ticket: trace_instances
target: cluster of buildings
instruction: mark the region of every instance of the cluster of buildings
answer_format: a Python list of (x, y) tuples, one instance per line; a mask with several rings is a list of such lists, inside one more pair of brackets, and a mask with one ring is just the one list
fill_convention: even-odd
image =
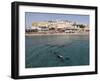
[(61, 20), (57, 21), (52, 21), (38, 22), (33, 22), (31, 27), (26, 27), (26, 33), (74, 33), (85, 32), (89, 32), (89, 26), (87, 25), (82, 24), (78, 24), (74, 22), (66, 20)]

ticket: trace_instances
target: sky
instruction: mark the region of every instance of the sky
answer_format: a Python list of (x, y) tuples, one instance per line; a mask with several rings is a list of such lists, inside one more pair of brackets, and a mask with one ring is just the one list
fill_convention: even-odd
[(89, 15), (84, 15), (76, 14), (78, 15), (72, 14), (65, 14), (51, 13), (45, 13), (31, 12), (25, 12), (25, 25), (28, 26), (32, 26), (32, 22), (36, 22), (39, 21), (37, 22), (42, 21), (56, 20), (67, 20), (72, 21), (77, 23), (89, 25)]

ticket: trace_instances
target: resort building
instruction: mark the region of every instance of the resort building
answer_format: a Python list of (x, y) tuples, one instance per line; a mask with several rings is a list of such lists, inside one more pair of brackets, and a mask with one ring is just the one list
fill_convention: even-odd
[(82, 24), (78, 24), (74, 22), (66, 20), (61, 20), (59, 21), (51, 21), (37, 22), (33, 22), (31, 27), (27, 27), (26, 30), (26, 32), (30, 33), (31, 32), (47, 32), (50, 33), (48, 32), (59, 33), (74, 33), (85, 32), (89, 32), (89, 26), (87, 25)]

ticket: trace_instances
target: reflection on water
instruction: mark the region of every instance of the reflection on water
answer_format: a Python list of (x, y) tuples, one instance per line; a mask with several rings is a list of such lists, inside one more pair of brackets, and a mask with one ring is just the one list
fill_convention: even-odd
[(25, 39), (25, 67), (28, 68), (45, 67), (49, 67), (66, 66), (74, 66), (85, 65), (89, 65), (89, 39), (88, 35), (61, 35), (57, 36), (59, 35), (52, 36), (54, 35), (46, 35), (42, 36), (26, 36)]

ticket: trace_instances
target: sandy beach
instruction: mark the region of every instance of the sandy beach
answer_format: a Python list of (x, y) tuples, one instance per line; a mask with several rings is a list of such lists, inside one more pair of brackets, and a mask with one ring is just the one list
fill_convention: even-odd
[(89, 32), (80, 32), (76, 33), (51, 33), (53, 34), (49, 33), (25, 33), (25, 36), (35, 36), (48, 35), (89, 35)]

